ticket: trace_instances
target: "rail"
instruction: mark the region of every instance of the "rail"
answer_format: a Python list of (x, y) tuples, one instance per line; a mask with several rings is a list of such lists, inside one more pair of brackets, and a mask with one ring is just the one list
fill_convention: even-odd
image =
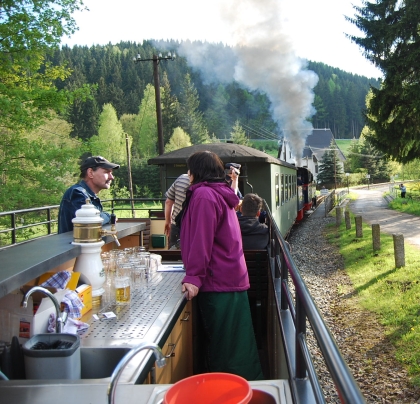
[[(58, 215), (59, 205), (53, 205), (36, 208), (32, 208), (5, 212), (0, 212), (0, 248), (6, 247), (56, 233), (58, 229)], [(114, 213), (120, 211), (131, 211), (130, 217), (136, 217), (135, 212), (146, 212), (143, 214), (139, 214), (143, 217), (148, 217), (150, 210), (163, 209), (165, 198), (118, 198), (120, 199), (104, 200), (102, 202), (105, 210)]]
[[(277, 301), (278, 316), (281, 329), (289, 375), (289, 380), (294, 403), (300, 404), (317, 403), (327, 403), (318, 379), (306, 338), (307, 333), (306, 328), (308, 322), (322, 354), (324, 361), (337, 390), (338, 395), (342, 403), (349, 404), (366, 403), (359, 388), (341, 354), (334, 339), (329, 331), (296, 266), (268, 207), (264, 201), (269, 220), (271, 243), (269, 249), (270, 267), (275, 297)], [(293, 286), (294, 294), (289, 287), (291, 282)]]
[(21, 242), (55, 233), (57, 230), (57, 218), (59, 205), (51, 205), (53, 206), (48, 206), (4, 212), (0, 212), (0, 247), (11, 245)]

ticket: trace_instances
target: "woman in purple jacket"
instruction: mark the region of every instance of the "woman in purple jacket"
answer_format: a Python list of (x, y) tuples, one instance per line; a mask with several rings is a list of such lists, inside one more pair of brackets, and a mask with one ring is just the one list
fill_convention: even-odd
[(204, 356), (204, 372), (224, 372), (233, 373), (250, 380), (263, 379), (252, 323), (247, 293), (249, 286), (248, 274), (242, 248), (241, 233), (236, 213), (234, 208), (239, 204), (239, 199), (226, 181), (223, 163), (217, 155), (208, 151), (194, 153), (187, 161), (191, 184), (190, 189), (187, 193), (187, 205), (184, 209), (181, 227), (181, 253), (186, 272), (183, 282), (182, 290), (189, 301), (197, 295), (197, 301), (201, 331), (199, 339), (200, 349)]

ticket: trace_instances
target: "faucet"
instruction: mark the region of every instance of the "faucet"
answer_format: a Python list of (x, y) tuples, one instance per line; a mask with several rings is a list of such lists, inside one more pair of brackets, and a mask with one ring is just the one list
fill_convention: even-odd
[(111, 235), (114, 239), (115, 244), (119, 247), (121, 246), (117, 236), (116, 225), (116, 216), (113, 212), (111, 215), (110, 221), (111, 225), (111, 229), (109, 230), (102, 229), (101, 232), (101, 236)]
[(55, 296), (48, 290), (44, 288), (39, 286), (36, 286), (32, 288), (25, 294), (24, 299), (22, 305), (25, 309), (27, 306), (27, 302), (32, 293), (37, 292), (41, 292), (47, 296), (51, 299), (55, 307), (56, 311), (56, 333), (62, 333), (63, 328), (65, 321), (63, 317), (61, 312), (60, 305), (57, 300)]
[(122, 372), (131, 359), (136, 355), (143, 349), (152, 349), (156, 359), (156, 363), (159, 368), (165, 366), (166, 362), (165, 358), (160, 348), (157, 344), (150, 342), (143, 342), (129, 351), (122, 359), (118, 364), (112, 373), (110, 383), (108, 387), (107, 393), (108, 397), (108, 403), (113, 404), (115, 397), (115, 392), (117, 384)]

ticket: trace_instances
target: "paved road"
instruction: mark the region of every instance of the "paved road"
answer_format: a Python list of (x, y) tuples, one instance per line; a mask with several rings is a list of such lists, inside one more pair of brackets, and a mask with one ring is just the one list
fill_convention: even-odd
[(392, 234), (397, 233), (403, 233), (405, 241), (420, 248), (420, 217), (407, 214), (392, 210), (387, 207), (388, 203), (384, 197), (384, 193), (388, 191), (387, 185), (386, 187), (366, 189), (354, 189), (350, 192), (358, 194), (358, 198), (354, 201), (350, 202), (349, 207), (353, 214), (362, 216), (364, 222), (371, 224), (379, 224), (381, 232)]

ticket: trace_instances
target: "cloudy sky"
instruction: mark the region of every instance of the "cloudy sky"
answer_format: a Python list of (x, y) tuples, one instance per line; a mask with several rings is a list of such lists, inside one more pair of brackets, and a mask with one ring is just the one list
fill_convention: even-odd
[(288, 44), (288, 50), (300, 58), (321, 62), (351, 73), (372, 77), (380, 77), (381, 73), (363, 57), (361, 50), (347, 38), (345, 34), (360, 34), (356, 27), (345, 21), (344, 15), (354, 16), (352, 5), (361, 5), (362, 0), (258, 0), (211, 0), (207, 1), (193, 0), (152, 0), (148, 1), (130, 0), (83, 0), (90, 11), (84, 11), (75, 15), (80, 30), (70, 38), (63, 38), (63, 43), (70, 45), (88, 45), (114, 43), (124, 40), (141, 43), (144, 39), (158, 39), (201, 40), (232, 45), (245, 43), (249, 46), (258, 35), (255, 30), (249, 28), (263, 22), (268, 18), (277, 25), (272, 40)]

